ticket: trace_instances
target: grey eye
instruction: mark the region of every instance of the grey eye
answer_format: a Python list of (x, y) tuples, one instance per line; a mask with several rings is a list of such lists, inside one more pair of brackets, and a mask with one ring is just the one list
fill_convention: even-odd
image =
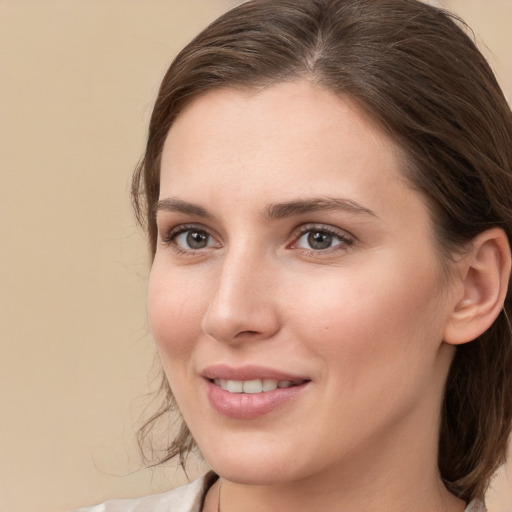
[(318, 250), (325, 250), (340, 244), (341, 242), (340, 238), (325, 231), (319, 230), (310, 230), (302, 235), (298, 240), (297, 244), (299, 248)]
[(184, 249), (198, 250), (214, 246), (215, 243), (211, 236), (205, 231), (196, 229), (189, 229), (177, 235), (174, 239), (174, 243), (181, 248)]

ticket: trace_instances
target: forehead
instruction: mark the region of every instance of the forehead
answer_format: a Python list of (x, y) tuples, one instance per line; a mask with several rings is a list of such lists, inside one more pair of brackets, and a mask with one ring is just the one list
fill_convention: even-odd
[[(372, 152), (385, 156), (397, 171), (404, 159), (398, 146), (356, 102), (347, 97), (341, 97), (328, 90), (305, 81), (273, 84), (262, 89), (241, 90), (230, 88), (214, 89), (193, 100), (179, 116), (171, 128), (164, 146), (162, 158), (162, 170), (164, 175), (170, 167), (176, 172), (185, 166), (188, 172), (203, 169), (205, 164), (211, 169), (222, 166), (225, 173), (230, 169), (236, 170), (236, 177), (245, 179), (267, 166), (272, 164), (276, 173), (285, 167), (299, 171), (298, 161), (313, 160), (326, 169), (334, 165), (339, 170), (351, 160), (351, 166), (358, 168), (366, 161)], [(332, 160), (333, 153), (343, 146), (344, 158), (338, 165)]]
[[(275, 84), (259, 90), (217, 89), (208, 92), (193, 100), (179, 116), (169, 131), (162, 154), (160, 198), (171, 195), (189, 196), (200, 187), (202, 193), (224, 192), (234, 198), (252, 197), (256, 189), (270, 200), (272, 196), (313, 194), (324, 196), (335, 186), (343, 196), (352, 196), (356, 201), (364, 189), (365, 195), (383, 196), (383, 191), (406, 186), (400, 168), (404, 159), (400, 149), (372, 118), (352, 100), (305, 81)], [(272, 197), (277, 201), (292, 199), (285, 197)]]
[[(229, 134), (232, 123), (222, 126), (222, 122), (228, 120), (237, 120), (236, 133), (244, 123), (244, 131), (249, 133), (251, 129), (258, 130), (265, 124), (266, 131), (278, 135), (313, 135), (320, 129), (339, 127), (343, 117), (350, 115), (352, 124), (364, 124), (368, 134), (373, 133), (384, 142), (394, 145), (392, 137), (387, 134), (370, 112), (360, 106), (357, 101), (347, 94), (338, 94), (325, 87), (306, 80), (272, 83), (263, 87), (218, 87), (199, 95), (186, 105), (172, 125), (168, 135), (173, 136), (176, 131), (181, 131), (180, 127), (184, 124), (189, 131), (192, 127), (194, 132), (215, 130), (216, 134)], [(253, 132), (253, 141), (257, 138)], [(286, 132), (282, 131), (283, 127), (287, 128)], [(307, 125), (300, 121), (308, 121)], [(273, 126), (268, 125), (269, 120)]]

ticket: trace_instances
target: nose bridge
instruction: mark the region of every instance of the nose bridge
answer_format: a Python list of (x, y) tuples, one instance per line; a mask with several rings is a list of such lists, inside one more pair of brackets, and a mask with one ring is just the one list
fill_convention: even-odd
[(272, 266), (266, 257), (241, 244), (240, 246), (229, 249), (220, 264), (220, 268), (213, 286), (214, 290), (203, 319), (203, 329), (206, 333), (220, 341), (227, 342), (237, 342), (246, 338), (263, 338), (272, 336), (278, 328), (278, 318), (273, 296), (273, 289), (272, 280), (273, 275)]

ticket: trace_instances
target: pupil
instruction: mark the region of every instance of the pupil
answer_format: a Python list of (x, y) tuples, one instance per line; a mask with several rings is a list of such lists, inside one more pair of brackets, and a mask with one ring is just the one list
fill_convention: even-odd
[(332, 236), (326, 233), (322, 232), (311, 232), (308, 236), (308, 242), (310, 246), (314, 249), (323, 250), (321, 249), (326, 249), (330, 247), (332, 243)]
[(206, 247), (207, 243), (207, 236), (205, 233), (196, 231), (190, 231), (187, 236), (187, 243), (190, 248), (196, 249), (200, 249)]

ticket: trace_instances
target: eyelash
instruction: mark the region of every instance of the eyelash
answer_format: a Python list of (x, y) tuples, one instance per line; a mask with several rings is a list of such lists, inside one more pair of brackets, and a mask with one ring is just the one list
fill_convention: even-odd
[(204, 249), (182, 248), (176, 243), (176, 239), (181, 235), (185, 233), (194, 231), (198, 233), (202, 233), (206, 235), (210, 239), (215, 239), (208, 231), (205, 227), (195, 224), (184, 224), (176, 227), (170, 230), (167, 235), (162, 241), (164, 245), (172, 247), (178, 254), (195, 254), (204, 251)]
[(344, 231), (339, 230), (320, 224), (308, 224), (300, 227), (293, 235), (294, 240), (288, 247), (296, 246), (302, 237), (309, 233), (315, 233), (327, 235), (340, 242), (325, 249), (301, 248), (297, 248), (311, 254), (317, 255), (320, 254), (325, 254), (341, 250), (342, 252), (347, 250), (355, 243), (355, 238), (351, 235)]
[[(293, 233), (293, 241), (287, 245), (287, 248), (301, 250), (306, 253), (315, 255), (331, 253), (339, 250), (344, 251), (348, 250), (354, 244), (355, 238), (351, 235), (343, 231), (334, 229), (320, 224), (308, 224), (302, 226)], [(175, 240), (181, 235), (193, 231), (204, 234), (208, 237), (208, 243), (211, 239), (216, 240), (205, 227), (195, 224), (184, 224), (171, 229), (162, 241), (164, 245), (172, 247), (177, 254), (192, 255), (204, 252), (208, 247), (197, 249), (180, 247)], [(297, 247), (298, 241), (308, 233), (315, 233), (327, 235), (339, 241), (335, 245), (322, 249), (305, 248)]]

